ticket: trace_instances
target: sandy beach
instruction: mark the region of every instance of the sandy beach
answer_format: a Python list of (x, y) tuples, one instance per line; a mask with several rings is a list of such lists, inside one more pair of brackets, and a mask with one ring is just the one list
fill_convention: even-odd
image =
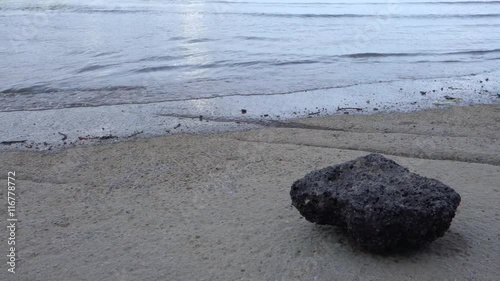
[[(461, 107), (404, 114), (379, 114), (371, 116), (342, 116), (306, 119), (284, 122), (280, 126), (241, 132), (201, 135), (176, 135), (73, 148), (51, 153), (11, 151), (0, 151), (1, 198), (7, 198), (7, 173), (15, 170), (18, 224), (16, 235), (17, 262), (15, 275), (8, 273), (4, 254), (0, 280), (379, 280), (498, 280), (500, 266), (500, 104)], [(421, 175), (438, 179), (456, 190), (463, 197), (456, 216), (446, 235), (421, 250), (384, 256), (364, 252), (353, 245), (337, 228), (309, 224), (291, 205), (289, 193), (291, 184), (311, 170), (347, 161), (371, 152), (378, 152)], [(5, 237), (0, 247), (2, 253), (8, 253)], [(8, 213), (0, 211), (0, 218), (5, 224)]]

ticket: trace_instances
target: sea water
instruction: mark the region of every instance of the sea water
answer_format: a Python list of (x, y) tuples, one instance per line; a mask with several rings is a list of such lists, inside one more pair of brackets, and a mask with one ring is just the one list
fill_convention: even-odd
[(369, 0), (246, 0), (242, 1), (190, 0), (97, 0), (93, 1), (61, 0), (2, 0), (0, 6), (0, 111), (25, 110), (158, 102), (232, 96), (275, 95), (318, 90), (339, 89), (387, 82), (414, 81), (466, 77), (498, 71), (500, 55), (500, 1), (405, 0), (399, 1)]

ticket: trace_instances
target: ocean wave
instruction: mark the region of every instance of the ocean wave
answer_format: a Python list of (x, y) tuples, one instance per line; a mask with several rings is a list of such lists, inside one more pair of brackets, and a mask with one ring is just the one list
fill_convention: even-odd
[(278, 41), (283, 39), (267, 37), (255, 36), (236, 36), (233, 38), (239, 39), (253, 41)]
[(103, 65), (97, 64), (93, 64), (84, 67), (77, 71), (76, 73), (82, 73), (99, 70), (102, 69), (117, 65), (118, 64), (111, 64)]
[[(133, 73), (145, 73), (167, 71), (173, 71), (183, 69), (204, 69), (227, 68), (250, 67), (256, 67), (263, 68), (271, 66), (282, 66), (306, 64), (326, 64), (335, 62), (342, 58), (357, 59), (383, 58), (398, 57), (415, 57), (438, 56), (475, 55), (480, 55), (496, 53), (500, 53), (500, 49), (493, 49), (491, 50), (474, 50), (450, 52), (444, 52), (440, 53), (436, 52), (397, 53), (357, 53), (340, 55), (336, 55), (314, 59), (280, 60), (264, 60), (242, 61), (234, 61), (224, 60), (203, 64), (189, 64), (167, 65), (144, 67), (132, 70)], [(445, 60), (436, 62), (450, 63), (451, 62), (457, 62), (460, 60), (446, 59)], [(151, 58), (147, 58), (148, 61), (153, 61), (158, 57), (153, 57)]]
[(62, 12), (85, 13), (136, 13), (155, 12), (151, 9), (116, 9), (100, 7), (85, 6), (81, 6), (62, 4), (57, 5), (47, 5), (37, 6), (15, 7), (4, 7), (3, 10), (19, 11), (34, 12)]
[(310, 64), (321, 63), (321, 61), (315, 60), (297, 60), (293, 61), (289, 61), (283, 62), (272, 63), (272, 65), (277, 66), (293, 65), (304, 64)]
[(419, 61), (414, 62), (417, 63), (466, 63), (469, 61), (457, 60), (444, 60), (440, 61), (426, 60), (421, 60)]
[(186, 65), (182, 65), (178, 66), (167, 65), (168, 66), (145, 67), (140, 69), (134, 70), (135, 73), (144, 73), (157, 72), (175, 69), (183, 68), (187, 67)]
[(246, 67), (258, 65), (267, 65), (271, 64), (267, 61), (260, 61), (258, 60), (254, 61), (232, 62), (225, 60), (223, 61), (219, 61), (211, 63), (203, 64), (195, 65), (197, 64), (170, 65), (157, 66), (151, 67), (145, 67), (138, 69), (133, 70), (134, 73), (145, 73), (165, 71), (172, 70), (177, 70), (186, 68), (199, 69), (209, 69), (225, 67)]
[(217, 41), (216, 39), (204, 38), (194, 38), (196, 39), (191, 39), (186, 41), (186, 42), (191, 44), (198, 43), (209, 42), (213, 41)]
[(403, 57), (426, 56), (435, 56), (458, 55), (480, 55), (494, 53), (500, 53), (500, 49), (493, 49), (489, 50), (479, 50), (459, 51), (453, 52), (431, 53), (424, 53), (420, 52), (414, 53), (358, 53), (341, 55), (340, 57), (357, 58), (369, 58), (392, 57)]
[(257, 4), (286, 5), (430, 5), (468, 5), (473, 4), (477, 5), (486, 4), (500, 4), (500, 1), (442, 1), (437, 1), (407, 2), (401, 2), (394, 0), (393, 1), (389, 0), (384, 2), (333, 2), (293, 2), (289, 3), (283, 2), (274, 2), (252, 1), (208, 1), (209, 3), (230, 4)]
[(42, 92), (46, 93), (50, 93), (57, 92), (60, 90), (52, 88), (47, 85), (31, 85), (33, 86), (14, 88), (10, 88), (0, 91), (1, 94), (33, 94)]
[(500, 49), (492, 49), (490, 50), (482, 50), (464, 51), (455, 52), (445, 53), (446, 54), (452, 54), (450, 55), (457, 54), (469, 54), (478, 55), (492, 53), (499, 53), (500, 51)]
[(173, 37), (172, 37), (168, 40), (171, 41), (177, 41), (189, 39), (187, 37), (179, 36), (175, 36)]
[(118, 53), (116, 52), (108, 51), (110, 52), (101, 52), (92, 56), (93, 57), (99, 57), (111, 55)]
[(229, 15), (237, 15), (259, 17), (303, 18), (382, 18), (382, 19), (399, 18), (429, 19), (458, 18), (493, 18), (500, 17), (500, 14), (495, 13), (487, 14), (410, 14), (406, 15), (396, 14), (332, 14), (297, 14), (275, 13), (214, 13), (212, 14)]
[(184, 57), (185, 56), (172, 56), (167, 55), (163, 56), (151, 56), (140, 59), (135, 62), (141, 62), (158, 61), (170, 61), (180, 59)]
[(17, 88), (10, 88), (0, 91), (0, 94), (7, 94), (5, 95), (14, 94), (26, 95), (33, 94), (45, 93), (68, 92), (97, 92), (108, 91), (112, 92), (117, 91), (132, 91), (143, 90), (146, 88), (142, 86), (114, 86), (98, 88), (84, 88), (64, 89), (60, 89), (54, 88), (44, 85), (33, 85), (33, 86)]
[[(220, 12), (200, 10), (188, 12), (180, 11), (174, 11), (167, 6), (169, 5), (156, 7), (141, 7), (116, 8), (96, 6), (80, 5), (59, 4), (55, 5), (28, 6), (22, 7), (0, 7), (0, 10), (18, 10), (30, 12), (53, 12), (86, 13), (90, 14), (97, 13), (125, 14), (134, 13), (165, 14), (188, 14), (211, 15), (235, 15), (259, 17), (303, 18), (404, 18), (427, 19), (460, 18), (495, 18), (500, 17), (500, 13), (455, 14), (367, 14), (347, 13), (343, 14), (315, 13), (283, 13), (261, 12)], [(397, 3), (397, 5), (418, 4), (432, 5), (437, 3), (446, 4), (500, 4), (500, 1), (485, 1), (477, 2), (473, 1), (459, 2), (448, 2), (423, 2)], [(380, 4), (389, 5), (392, 3), (351, 3), (348, 5), (361, 4)], [(305, 5), (326, 4), (326, 3), (302, 3)], [(288, 5), (297, 3), (280, 3), (276, 2), (276, 4)], [(349, 3), (329, 3), (330, 4), (347, 4)], [(234, 1), (235, 4), (246, 3)], [(252, 4), (257, 2), (248, 2)]]

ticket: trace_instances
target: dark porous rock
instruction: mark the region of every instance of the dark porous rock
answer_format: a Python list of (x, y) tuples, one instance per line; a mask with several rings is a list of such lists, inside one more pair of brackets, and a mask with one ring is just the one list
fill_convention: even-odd
[(307, 220), (319, 224), (327, 224), (341, 227), (362, 247), (369, 250), (380, 252), (396, 249), (421, 246), (443, 236), (450, 225), (461, 199), (460, 195), (451, 188), (437, 180), (423, 177), (411, 172), (393, 161), (377, 154), (371, 154), (345, 163), (311, 172), (293, 184), (290, 194), (292, 199), (292, 203)]

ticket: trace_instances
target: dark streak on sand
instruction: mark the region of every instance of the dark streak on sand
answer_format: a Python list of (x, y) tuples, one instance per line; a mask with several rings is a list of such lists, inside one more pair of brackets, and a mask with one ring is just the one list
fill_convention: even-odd
[(63, 133), (59, 132), (57, 133), (63, 136), (63, 138), (61, 140), (63, 141), (67, 139), (67, 135)]
[(14, 144), (23, 143), (27, 142), (27, 140), (18, 140), (14, 141), (4, 141), (0, 142), (0, 144), (5, 145), (10, 145)]

